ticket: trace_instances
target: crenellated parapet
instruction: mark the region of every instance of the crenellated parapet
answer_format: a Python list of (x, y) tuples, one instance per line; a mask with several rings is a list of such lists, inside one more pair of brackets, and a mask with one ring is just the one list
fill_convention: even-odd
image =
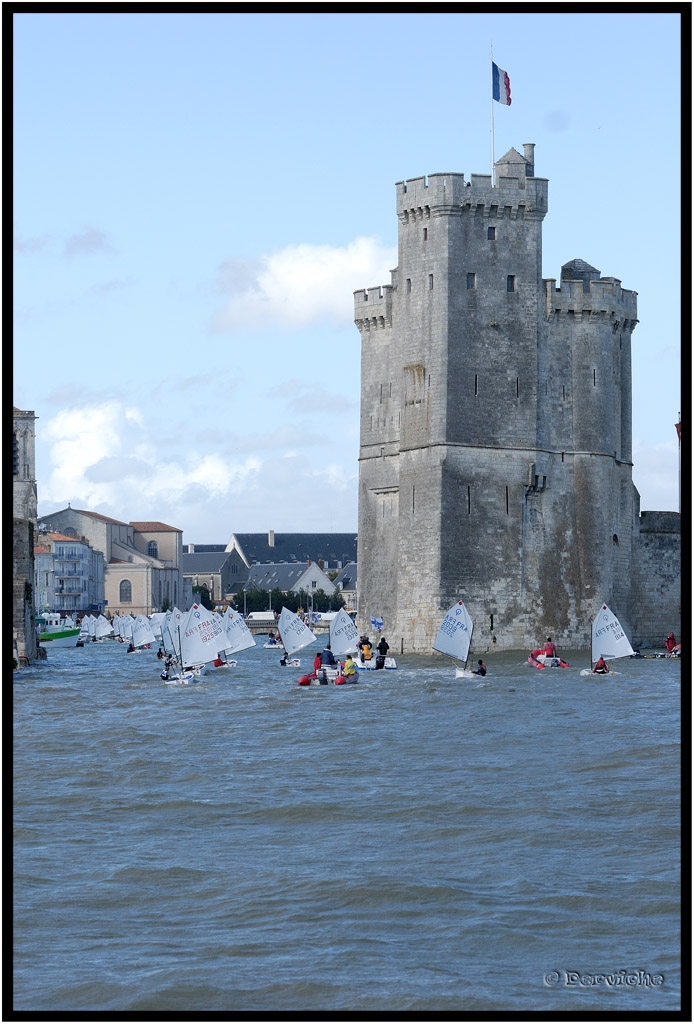
[(393, 285), (387, 285), (365, 289), (361, 289), (354, 292), (354, 317), (355, 323), (360, 332), (383, 329), (392, 325), (392, 301)]
[(610, 322), (613, 332), (632, 333), (638, 323), (637, 314), (637, 292), (623, 289), (619, 280), (613, 277), (578, 280), (562, 279), (560, 288), (556, 288), (556, 279), (543, 279), (544, 290), (545, 321), (550, 322), (557, 322), (568, 319), (578, 322)]
[(469, 216), (543, 219), (547, 211), (547, 179), (518, 176), (497, 175), (497, 183), (493, 185), (491, 175), (472, 174), (468, 181), (460, 172), (430, 175), (396, 183), (397, 215), (402, 224), (425, 222), (433, 217), (456, 215)]

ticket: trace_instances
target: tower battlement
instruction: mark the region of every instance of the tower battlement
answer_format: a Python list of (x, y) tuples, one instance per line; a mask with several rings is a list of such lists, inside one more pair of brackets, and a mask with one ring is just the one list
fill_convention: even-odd
[(354, 292), (354, 319), (359, 330), (375, 330), (392, 325), (392, 295), (393, 289), (392, 284), (364, 289), (360, 289)]
[(545, 291), (545, 316), (547, 320), (568, 316), (580, 318), (603, 316), (612, 320), (623, 330), (633, 331), (637, 323), (637, 292), (621, 288), (621, 280), (611, 277), (590, 277), (586, 276), (582, 279), (568, 279), (563, 277), (560, 287), (556, 288), (556, 279), (545, 279), (543, 283)]
[[(503, 215), (505, 211), (522, 209), (524, 213), (545, 214), (547, 210), (547, 194), (548, 180), (543, 178), (530, 178), (519, 175), (509, 176), (498, 174), (497, 185), (492, 185), (492, 175), (472, 174), (468, 182), (462, 173), (439, 173), (396, 183), (397, 214), (401, 220), (426, 219), (436, 214), (443, 215), (453, 213), (457, 210), (464, 212), (484, 212), (487, 216)], [(501, 164), (497, 164), (498, 171), (505, 169)]]

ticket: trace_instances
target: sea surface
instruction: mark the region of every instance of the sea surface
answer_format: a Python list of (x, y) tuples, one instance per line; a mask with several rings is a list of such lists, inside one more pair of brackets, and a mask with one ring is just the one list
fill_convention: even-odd
[(455, 679), (452, 663), (442, 657), (400, 656), (397, 671), (361, 672), (358, 686), (296, 686), (319, 644), (303, 650), (301, 670), (280, 667), (278, 653), (258, 647), (238, 655), (236, 669), (220, 669), (189, 685), (164, 684), (154, 650), (135, 655), (112, 641), (50, 652), (48, 661), (14, 673), (14, 1010), (40, 1012), (435, 1013), (473, 1011), (677, 1011), (680, 1007), (680, 662), (621, 658), (608, 678), (580, 677), (589, 653), (560, 651), (573, 667), (539, 671), (526, 665), (524, 652), (489, 655), (485, 679)]

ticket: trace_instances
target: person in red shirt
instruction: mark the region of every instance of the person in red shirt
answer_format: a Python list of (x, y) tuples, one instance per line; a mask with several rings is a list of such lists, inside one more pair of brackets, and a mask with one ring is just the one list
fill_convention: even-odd
[(545, 643), (544, 648), (544, 652), (546, 656), (553, 657), (557, 657), (556, 648), (555, 644), (552, 642), (552, 638), (548, 637)]
[(595, 666), (592, 670), (594, 674), (609, 674), (609, 667), (602, 656), (598, 660)]

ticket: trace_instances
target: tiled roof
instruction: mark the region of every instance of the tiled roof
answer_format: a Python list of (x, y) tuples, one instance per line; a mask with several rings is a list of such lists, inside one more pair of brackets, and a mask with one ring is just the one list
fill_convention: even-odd
[(47, 534), (53, 541), (61, 541), (75, 543), (81, 543), (86, 544), (87, 542), (74, 536), (70, 536), (57, 532), (48, 531)]
[[(187, 575), (198, 573), (212, 573), (219, 572), (230, 557), (232, 557), (230, 552), (197, 552), (191, 553), (182, 552), (182, 572)], [(240, 561), (237, 554), (236, 559)]]
[(254, 589), (267, 590), (279, 589), (285, 591), (293, 589), (308, 569), (308, 563), (281, 563), (277, 564), (256, 564), (250, 567), (248, 574), (248, 579), (244, 589), (250, 590)]
[(341, 583), (343, 589), (352, 590), (356, 590), (357, 578), (357, 563), (353, 562), (344, 567), (333, 581), (334, 585), (338, 588)]
[(42, 553), (50, 554), (51, 552), (49, 548), (43, 545), (34, 545), (34, 553), (37, 554), (44, 554)]
[(179, 529), (157, 521), (136, 522), (132, 521), (127, 525), (129, 525), (139, 532), (173, 532), (182, 533), (183, 531)]
[(351, 533), (274, 533), (274, 545), (269, 544), (268, 533), (236, 533), (232, 536), (249, 564), (262, 563), (301, 562), (307, 563), (309, 559), (313, 562), (323, 561), (325, 568), (335, 568), (338, 561), (344, 563), (357, 560), (357, 536), (355, 531)]
[[(119, 525), (130, 525), (126, 523), (98, 513), (86, 510), (72, 509), (72, 511), (79, 513), (77, 514), (85, 515), (103, 522)], [(61, 511), (67, 511), (66, 509)]]

